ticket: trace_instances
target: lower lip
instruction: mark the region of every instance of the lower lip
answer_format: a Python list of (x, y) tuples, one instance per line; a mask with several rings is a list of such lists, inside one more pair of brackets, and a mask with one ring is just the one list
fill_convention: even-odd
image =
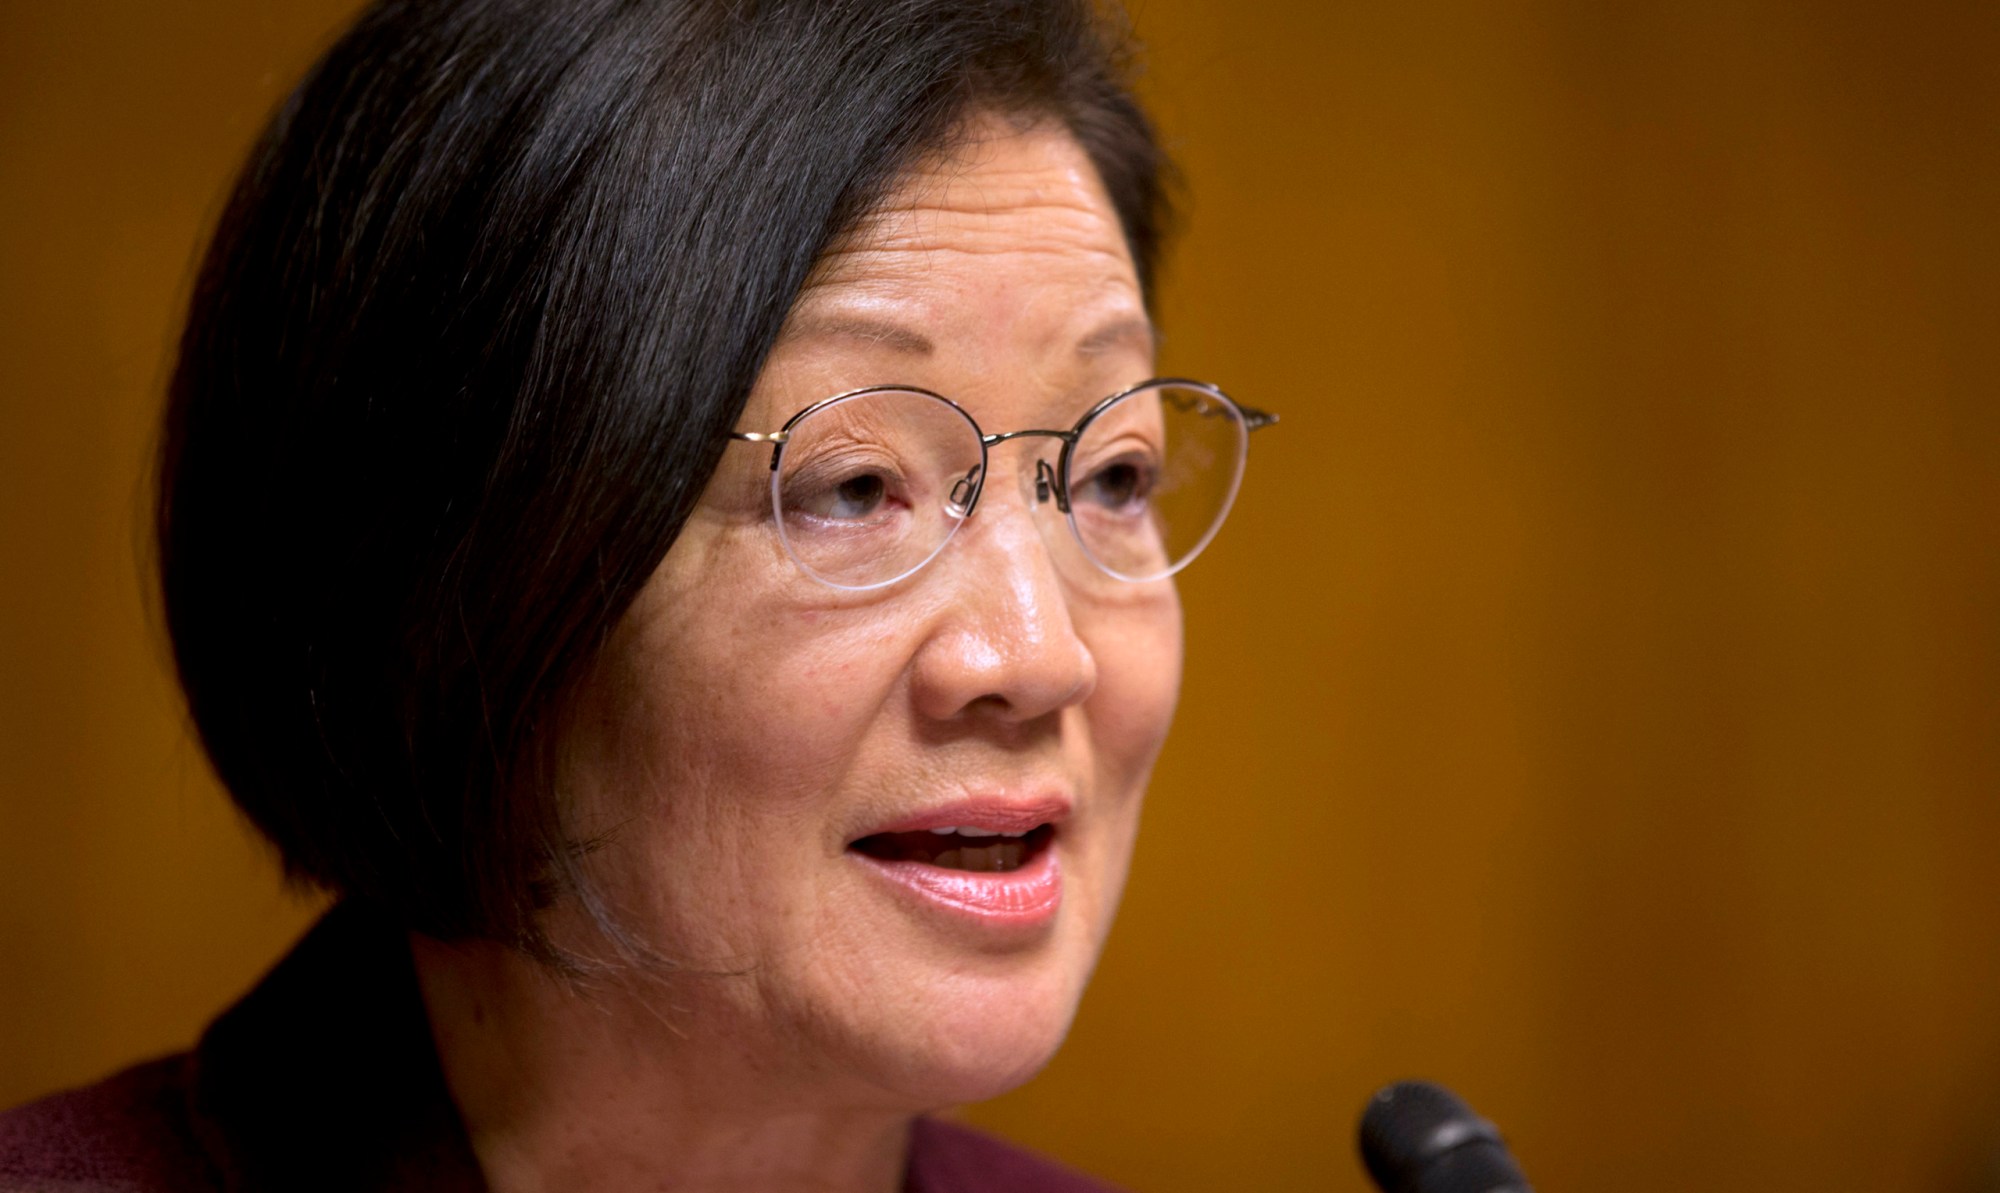
[(1062, 899), (1062, 875), (1052, 841), (1018, 870), (1003, 872), (974, 872), (950, 869), (912, 861), (884, 861), (856, 853), (851, 855), (921, 902), (954, 916), (998, 927), (1034, 927), (1053, 921)]

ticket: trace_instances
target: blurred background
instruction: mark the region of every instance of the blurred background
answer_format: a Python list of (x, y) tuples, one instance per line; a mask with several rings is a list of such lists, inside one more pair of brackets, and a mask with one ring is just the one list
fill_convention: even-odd
[[(1187, 228), (1163, 294), (1167, 370), (1211, 378), (1285, 422), (1261, 436), (1233, 524), (1185, 580), (1190, 663), (1177, 733), (1160, 765), (1125, 912), (1066, 1051), (1039, 1081), (969, 1117), (1139, 1190), (1362, 1189), (1350, 1124), (1376, 1084), (1412, 1074), (1452, 1083), (1505, 1128), (1543, 1190), (2000, 1190), (2000, 115), (2000, 5), (1712, 0), (1405, 4), (1379, 0), (1141, 0), (1148, 92), (1192, 185)], [(261, 118), (354, 7), (345, 0), (12, 0), (0, 8), (0, 1104), (10, 1104), (186, 1044), (317, 912), (280, 890), (271, 860), (237, 823), (184, 731), (146, 578), (144, 482), (154, 416), (194, 253)]]

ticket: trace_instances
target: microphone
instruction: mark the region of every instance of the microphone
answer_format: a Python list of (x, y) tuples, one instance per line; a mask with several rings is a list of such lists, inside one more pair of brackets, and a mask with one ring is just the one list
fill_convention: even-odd
[(1407, 1081), (1387, 1086), (1373, 1095), (1360, 1121), (1359, 1142), (1362, 1160), (1373, 1182), (1385, 1193), (1532, 1193), (1529, 1184), (1505, 1147), (1498, 1130), (1447, 1089), (1429, 1082)]

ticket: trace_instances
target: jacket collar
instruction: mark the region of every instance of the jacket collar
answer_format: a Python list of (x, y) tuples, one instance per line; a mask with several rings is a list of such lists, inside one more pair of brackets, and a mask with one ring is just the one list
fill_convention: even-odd
[(265, 1190), (478, 1193), (485, 1185), (438, 1063), (404, 933), (385, 917), (350, 902), (330, 911), (257, 987), (211, 1025), (196, 1048), (191, 1110), (197, 1131), (233, 1193)]

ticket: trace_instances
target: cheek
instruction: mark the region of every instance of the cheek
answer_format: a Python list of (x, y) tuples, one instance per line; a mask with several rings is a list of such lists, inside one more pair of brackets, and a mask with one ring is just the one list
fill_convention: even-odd
[(710, 566), (704, 583), (682, 583), (670, 558), (600, 654), (596, 671), (580, 693), (563, 753), (564, 783), (576, 836), (606, 842), (591, 862), (600, 882), (622, 905), (650, 907), (656, 943), (692, 958), (731, 954), (797, 928), (797, 877), (841, 845), (827, 823), (833, 800), (896, 688), (902, 647), (892, 626), (782, 606), (754, 594), (770, 589), (731, 569)]
[(770, 800), (781, 801), (827, 785), (829, 764), (849, 752), (895, 678), (895, 646), (882, 629), (820, 609), (802, 608), (786, 583), (797, 579), (763, 522), (697, 515), (657, 571), (605, 650), (610, 672), (622, 689), (616, 697), (626, 756), (649, 754), (669, 762), (683, 783), (699, 791), (726, 792), (754, 786)]
[(1086, 708), (1095, 755), (1096, 786), (1102, 811), (1084, 847), (1099, 876), (1090, 917), (1093, 937), (1100, 945), (1119, 902), (1136, 837), (1145, 790), (1155, 761), (1167, 735), (1178, 698), (1182, 659), (1182, 625), (1178, 601), (1169, 585), (1159, 600), (1125, 608), (1109, 621), (1093, 646), (1099, 669), (1099, 682)]
[(604, 768), (623, 800), (672, 822), (697, 821), (709, 828), (735, 823), (752, 832), (772, 819), (803, 819), (825, 811), (826, 797), (849, 767), (897, 680), (896, 643), (881, 635), (812, 625), (797, 616), (761, 618), (730, 608), (723, 615), (763, 627), (757, 633), (703, 633), (704, 617), (686, 615), (657, 623), (627, 652), (626, 677), (610, 717), (617, 731)]
[(1180, 688), (1183, 649), (1181, 607), (1171, 587), (1167, 585), (1153, 601), (1117, 611), (1104, 619), (1095, 633), (1092, 649), (1098, 665), (1098, 683), (1089, 703), (1093, 735), (1103, 765), (1124, 780), (1115, 785), (1143, 784), (1171, 724)]

